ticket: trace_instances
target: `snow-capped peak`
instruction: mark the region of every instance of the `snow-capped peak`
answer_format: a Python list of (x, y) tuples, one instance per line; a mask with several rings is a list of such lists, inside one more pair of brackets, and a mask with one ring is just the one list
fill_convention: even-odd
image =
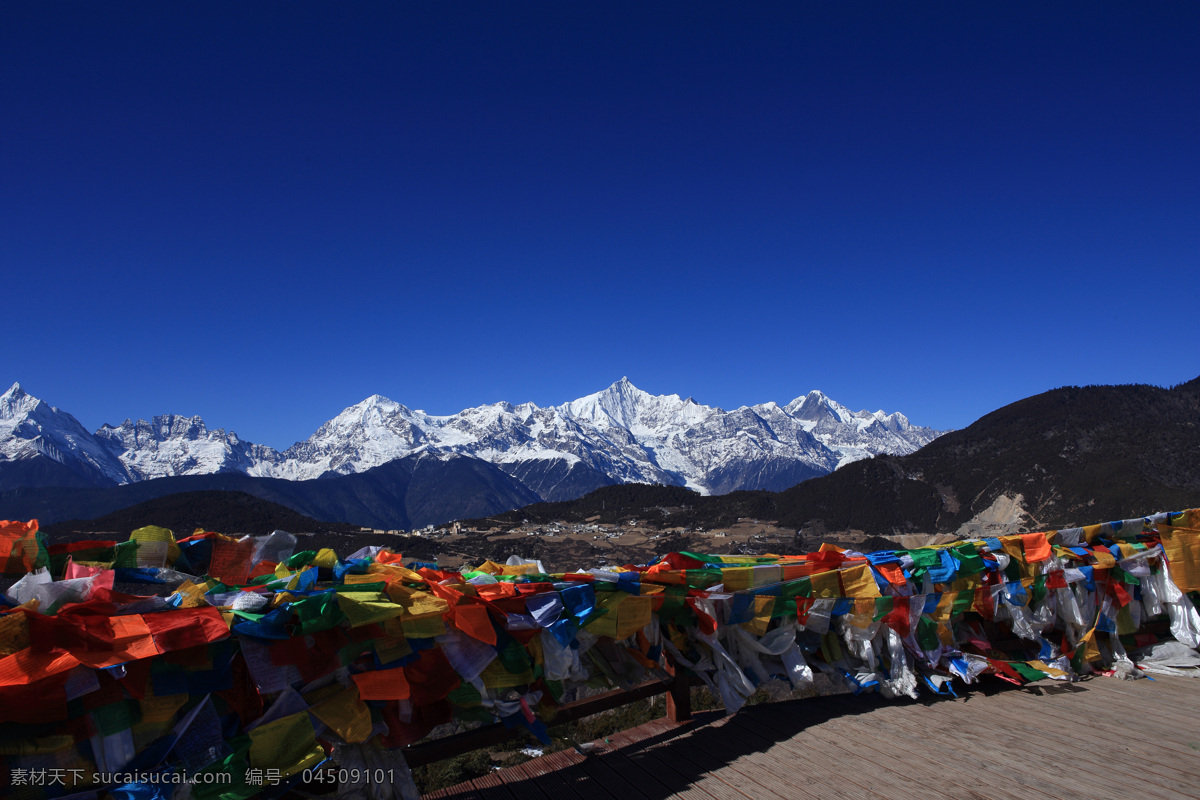
[(433, 457), (472, 456), (495, 464), (545, 499), (566, 499), (610, 482), (654, 482), (689, 486), (706, 493), (746, 488), (782, 488), (875, 453), (910, 453), (939, 434), (934, 430), (912, 426), (904, 415), (851, 411), (815, 390), (781, 407), (773, 401), (728, 411), (677, 395), (650, 395), (624, 377), (602, 391), (546, 409), (529, 402), (516, 405), (502, 401), (443, 416), (430, 415), (377, 394), (345, 409), (306, 439), (281, 452), (244, 441), (231, 432), (209, 429), (200, 416), (165, 415), (103, 427), (91, 436), (72, 418), (25, 394), (17, 383), (0, 398), (0, 458), (43, 453), (67, 463), (72, 452), (116, 483), (173, 475), (234, 471), (293, 480), (359, 472), (416, 453)]
[(271, 448), (243, 441), (233, 432), (222, 429), (210, 430), (201, 416), (155, 415), (150, 421), (126, 419), (119, 427), (106, 424), (94, 434), (106, 449), (122, 462), (135, 481), (183, 474), (208, 474), (222, 472), (245, 472), (249, 474), (261, 474), (260, 464), (278, 462), (279, 454)]
[(795, 398), (785, 408), (788, 414), (797, 419), (819, 423), (824, 420), (829, 420), (841, 423), (849, 422), (854, 416), (847, 408), (829, 398), (818, 390), (813, 390), (805, 395)]
[(681, 424), (694, 423), (706, 418), (713, 412), (718, 410), (696, 403), (691, 397), (684, 401), (678, 394), (664, 395), (652, 395), (634, 386), (626, 376), (602, 391), (556, 407), (563, 415), (604, 428), (623, 428), (637, 435), (649, 434), (670, 423)]
[(97, 484), (128, 482), (129, 477), (121, 461), (113, 456), (71, 415), (25, 392), (17, 382), (0, 399), (0, 462), (32, 459), (41, 456), (61, 464), (86, 481)]
[(18, 415), (26, 412), (39, 402), (36, 398), (32, 398), (23, 390), (18, 382), (14, 383), (0, 398), (0, 420), (13, 419)]

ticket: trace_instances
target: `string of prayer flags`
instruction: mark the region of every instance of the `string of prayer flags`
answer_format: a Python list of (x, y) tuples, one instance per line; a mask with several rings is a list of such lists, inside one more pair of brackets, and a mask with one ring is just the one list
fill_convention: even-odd
[[(232, 784), (192, 786), (196, 800), (230, 800), (283, 791), (339, 751), (385, 763), (404, 762), (400, 749), (447, 722), (497, 720), (543, 730), (537, 715), (552, 715), (559, 701), (586, 686), (632, 687), (664, 674), (667, 658), (706, 682), (729, 711), (736, 711), (764, 681), (783, 679), (798, 687), (822, 672), (855, 692), (877, 692), (888, 697), (954, 693), (951, 681), (974, 682), (986, 675), (1013, 682), (1075, 679), (1086, 672), (1135, 671), (1136, 651), (1166, 629), (1185, 648), (1200, 647), (1200, 618), (1193, 595), (1200, 587), (1200, 509), (1082, 527), (866, 553), (824, 545), (816, 552), (782, 557), (672, 552), (644, 565), (547, 574), (542, 563), (516, 558), (455, 572), (374, 546), (342, 558), (330, 547), (296, 552), (296, 537), (282, 531), (238, 538), (200, 529), (183, 539), (161, 526), (140, 528), (122, 542), (94, 540), (47, 545), (36, 522), (0, 522), (0, 568), (8, 578), (0, 614), (0, 795), (37, 800), (86, 791), (121, 797), (155, 796), (150, 785), (12, 785), (12, 777), (53, 762), (78, 766), (83, 774), (131, 769), (232, 775)], [(117, 579), (159, 589), (152, 597), (115, 592)], [(372, 786), (382, 800), (401, 789)]]

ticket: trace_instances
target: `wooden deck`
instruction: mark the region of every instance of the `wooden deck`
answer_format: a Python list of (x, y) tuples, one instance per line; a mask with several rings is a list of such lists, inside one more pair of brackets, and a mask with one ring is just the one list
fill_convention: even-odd
[(836, 696), (753, 706), (729, 718), (701, 712), (691, 724), (676, 726), (662, 719), (612, 737), (601, 753), (584, 756), (572, 750), (541, 757), (452, 788), (430, 793), (425, 798), (500, 800), (623, 800), (784, 798), (788, 800), (981, 798), (1003, 800), (1110, 798), (1173, 800), (1200, 798), (1200, 680), (1170, 676), (1131, 682), (1102, 677), (1074, 684), (1044, 681), (1021, 688), (988, 684), (959, 699), (923, 697), (920, 701), (886, 701), (876, 697)]

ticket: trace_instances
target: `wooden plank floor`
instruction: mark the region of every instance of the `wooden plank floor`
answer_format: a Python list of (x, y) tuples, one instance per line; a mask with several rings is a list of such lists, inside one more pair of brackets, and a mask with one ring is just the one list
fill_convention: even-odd
[(891, 800), (895, 798), (998, 800), (1076, 800), (1081, 799), (1200, 800), (1200, 680), (1175, 677), (1130, 682), (1101, 677), (1074, 684), (1045, 681), (1019, 688), (995, 683), (975, 687), (966, 697), (894, 701), (844, 695), (753, 706), (729, 718), (709, 712), (680, 727), (661, 719), (610, 738), (600, 753), (584, 756), (574, 751), (557, 752), (427, 796), (430, 800), (485, 798), (489, 800), (664, 800), (671, 797), (686, 800)]

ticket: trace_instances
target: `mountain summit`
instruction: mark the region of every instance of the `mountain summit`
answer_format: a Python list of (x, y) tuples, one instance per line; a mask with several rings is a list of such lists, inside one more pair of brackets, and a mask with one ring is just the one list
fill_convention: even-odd
[(15, 382), (0, 398), (0, 488), (16, 488), (24, 486), (86, 486), (122, 484), (134, 479), (121, 461), (72, 416), (27, 393)]
[(904, 415), (850, 411), (819, 392), (811, 392), (782, 407), (773, 402), (726, 411), (673, 395), (651, 395), (623, 378), (602, 391), (552, 408), (502, 402), (468, 409), (448, 416), (429, 415), (376, 394), (344, 410), (304, 440), (283, 451), (241, 440), (235, 433), (207, 427), (201, 418), (167, 415), (103, 427), (92, 436), (71, 416), (27, 395), (16, 384), (0, 400), (0, 489), (33, 486), (122, 484), (169, 476), (235, 473), (295, 481), (360, 473), (407, 456), (429, 454), (466, 456), (494, 464), (543, 500), (571, 499), (606, 484), (638, 482), (685, 486), (708, 495), (742, 489), (783, 489), (853, 461), (883, 453), (900, 455), (913, 452), (938, 436), (939, 431), (912, 425)]

